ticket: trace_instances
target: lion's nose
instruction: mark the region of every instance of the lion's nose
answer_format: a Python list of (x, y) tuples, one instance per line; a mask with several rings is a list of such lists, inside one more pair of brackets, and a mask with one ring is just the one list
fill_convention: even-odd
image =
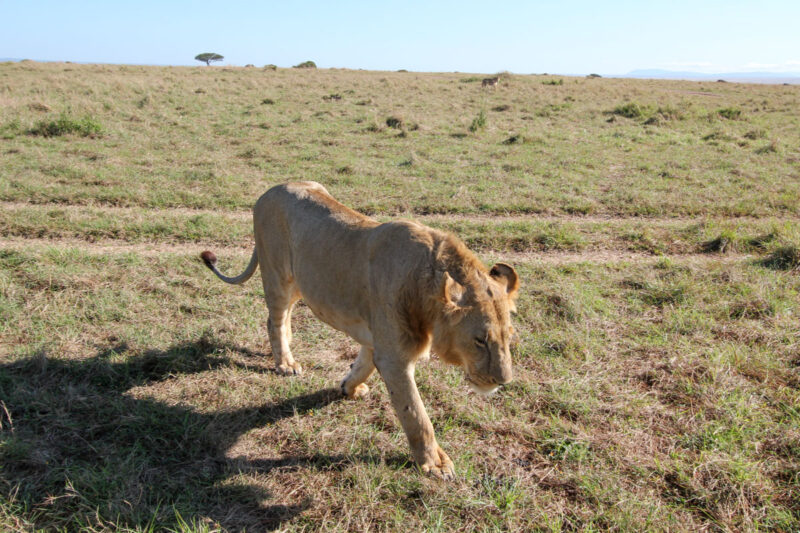
[(501, 367), (499, 373), (493, 377), (496, 384), (500, 384), (501, 385), (506, 384), (512, 381), (513, 377), (513, 373), (512, 369), (509, 365), (508, 367)]

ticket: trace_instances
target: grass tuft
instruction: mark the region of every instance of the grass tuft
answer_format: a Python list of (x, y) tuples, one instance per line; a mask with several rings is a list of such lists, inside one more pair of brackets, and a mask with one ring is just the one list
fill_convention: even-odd
[(612, 112), (615, 116), (616, 115), (631, 119), (644, 119), (651, 115), (653, 111), (650, 106), (645, 105), (634, 102), (631, 102), (617, 106)]
[(402, 129), (404, 122), (402, 118), (397, 116), (391, 116), (386, 119), (385, 123), (388, 127), (396, 129)]
[(777, 139), (773, 139), (767, 144), (759, 148), (754, 151), (758, 154), (762, 154), (779, 153), (779, 143)]
[(800, 269), (800, 247), (793, 245), (789, 245), (778, 248), (760, 262), (764, 266), (776, 270), (796, 270)]
[(80, 119), (76, 119), (62, 113), (57, 119), (45, 120), (37, 122), (35, 126), (29, 130), (29, 134), (37, 136), (52, 137), (70, 134), (77, 134), (84, 137), (101, 135), (102, 127), (99, 122), (90, 116), (86, 116)]
[(293, 68), (300, 69), (316, 69), (317, 67), (314, 61), (305, 61), (293, 66)]
[(736, 232), (731, 230), (726, 230), (721, 233), (715, 238), (701, 244), (701, 250), (705, 253), (724, 253), (736, 251), (736, 244), (740, 239)]
[(738, 108), (730, 107), (718, 109), (716, 113), (721, 117), (730, 120), (738, 120), (742, 118), (742, 110)]
[(481, 109), (477, 117), (474, 118), (470, 124), (469, 128), (468, 128), (471, 133), (475, 133), (485, 128), (487, 120), (485, 110)]

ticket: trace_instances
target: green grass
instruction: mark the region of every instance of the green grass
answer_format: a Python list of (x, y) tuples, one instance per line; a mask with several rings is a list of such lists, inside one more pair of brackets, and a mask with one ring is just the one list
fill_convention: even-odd
[[(306, 69), (170, 68), (25, 62), (0, 64), (0, 489), (0, 531), (394, 531), (600, 531), (797, 530), (800, 526), (800, 431), (797, 319), (800, 309), (800, 191), (797, 87), (690, 82), (509, 75), (495, 92), (479, 88), (484, 75)], [(243, 269), (253, 242), (249, 211), (257, 197), (276, 182), (312, 178), (323, 183), (338, 199), (383, 221), (403, 216), (456, 233), (489, 264), (501, 260), (515, 264), (523, 283), (516, 317), (515, 380), (488, 399), (470, 394), (461, 372), (434, 360), (417, 368), (419, 387), (441, 444), (456, 463), (458, 478), (449, 485), (420, 475), (411, 465), (408, 446), (378, 375), (371, 379), (372, 394), (363, 402), (340, 401), (336, 390), (357, 350), (354, 343), (317, 320), (301, 302), (295, 313), (293, 351), (307, 372), (294, 380), (275, 375), (266, 336), (267, 314), (259, 281), (232, 288), (214, 279), (196, 257), (199, 250), (216, 248), (224, 271)], [(81, 123), (102, 127), (83, 135)], [(469, 135), (476, 113), (484, 122)]]
[[(0, 199), (15, 201), (86, 203), (140, 207), (249, 208), (254, 198), (276, 181), (315, 179), (350, 206), (372, 213), (433, 212), (503, 214), (548, 211), (559, 213), (571, 203), (593, 206), (594, 213), (615, 216), (797, 216), (800, 210), (795, 148), (800, 140), (793, 110), (798, 97), (793, 87), (732, 85), (714, 86), (713, 105), (696, 82), (661, 82), (656, 90), (645, 90), (645, 81), (574, 78), (554, 92), (536, 76), (511, 76), (503, 90), (486, 94), (460, 82), (461, 76), (298, 69), (211, 69), (9, 64), (0, 69), (7, 104), (0, 111), (2, 131), (27, 131), (43, 119), (35, 104), (46, 105), (54, 115), (68, 111), (72, 117), (90, 116), (103, 126), (103, 137), (82, 139), (18, 135), (4, 141)], [(642, 108), (682, 114), (684, 119), (660, 119), (658, 124), (645, 125), (642, 120), (607, 122), (607, 111), (632, 102)], [(515, 112), (487, 112), (485, 128), (479, 136), (453, 137), (468, 130), (477, 110), (501, 104), (513, 105)], [(420, 126), (398, 138), (395, 129), (380, 127), (389, 115)], [(503, 145), (510, 132), (527, 132), (539, 142)], [(728, 120), (710, 109), (742, 109), (740, 120)], [(722, 128), (731, 140), (703, 141), (705, 135)], [(79, 175), (52, 179), (59, 166), (73, 169)], [(411, 168), (396, 165), (414, 151), (419, 163)], [(42, 91), (32, 95), (23, 89), (39, 83)], [(323, 95), (342, 94), (342, 101), (325, 101)], [(351, 166), (352, 175), (336, 174), (342, 166)], [(764, 140), (747, 138), (754, 131), (763, 131)], [(425, 194), (419, 195), (418, 180), (424, 178)], [(365, 185), (375, 194), (359, 194)]]
[(65, 114), (61, 114), (58, 118), (49, 120), (43, 120), (36, 123), (28, 132), (32, 135), (36, 135), (46, 137), (52, 137), (75, 133), (76, 134), (85, 137), (99, 135), (102, 131), (101, 125), (95, 120), (88, 116), (79, 119), (75, 119)]
[[(3, 477), (15, 499), (7, 499), (6, 513), (45, 529), (86, 524), (142, 529), (152, 520), (160, 527), (179, 527), (179, 517), (233, 529), (263, 523), (298, 529), (314, 524), (346, 529), (326, 509), (376, 525), (388, 511), (394, 521), (422, 528), (430, 512), (452, 525), (477, 512), (500, 527), (527, 530), (558, 520), (575, 528), (647, 524), (647, 507), (677, 528), (689, 529), (710, 519), (741, 528), (797, 525), (789, 504), (794, 484), (784, 473), (798, 466), (796, 388), (770, 385), (797, 383), (793, 368), (800, 279), (747, 262), (736, 265), (708, 263), (702, 268), (676, 264), (628, 265), (583, 263), (571, 266), (516, 265), (527, 283), (517, 319), (522, 341), (515, 356), (518, 378), (499, 395), (485, 399), (467, 394), (460, 373), (434, 362), (419, 369), (419, 383), (441, 440), (457, 461), (461, 476), (452, 486), (423, 478), (409, 467), (405, 439), (395, 421), (382, 384), (366, 402), (339, 401), (335, 388), (355, 350), (349, 340), (318, 323), (302, 305), (297, 314), (295, 352), (308, 368), (307, 376), (293, 381), (272, 374), (264, 339), (265, 311), (257, 282), (235, 289), (214, 282), (192, 256), (170, 254), (145, 260), (126, 254), (99, 255), (67, 249), (28, 251), (23, 247), (2, 253), (4, 346), (10, 349), (0, 369), (0, 391), (15, 428), (2, 434)], [(772, 310), (753, 314), (736, 310), (761, 300)], [(692, 354), (692, 346), (706, 346), (702, 356)]]

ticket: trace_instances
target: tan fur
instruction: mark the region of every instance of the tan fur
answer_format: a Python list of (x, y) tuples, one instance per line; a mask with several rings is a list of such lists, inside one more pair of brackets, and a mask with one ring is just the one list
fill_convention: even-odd
[[(510, 344), (514, 332), (509, 320), (520, 283), (513, 268), (501, 263), (489, 270), (454, 236), (408, 220), (381, 224), (336, 202), (321, 185), (313, 182), (301, 182), (273, 187), (258, 200), (254, 209), (255, 252), (270, 316), (268, 323), (269, 337), (279, 374), (301, 374), (301, 368), (290, 351), (292, 306), (301, 297), (318, 318), (351, 336), (363, 347), (340, 387), (348, 398), (364, 397), (369, 390), (365, 382), (376, 368), (387, 385), (393, 405), (408, 438), (415, 459), (422, 470), (447, 479), (454, 475), (453, 463), (438, 444), (414, 380), (414, 365), (432, 350), (446, 362), (464, 367), (470, 385), (485, 393), (512, 379)], [(214, 254), (204, 251), (203, 260), (222, 279), (230, 283), (244, 282), (255, 269), (253, 259), (244, 274), (229, 279), (216, 270)]]

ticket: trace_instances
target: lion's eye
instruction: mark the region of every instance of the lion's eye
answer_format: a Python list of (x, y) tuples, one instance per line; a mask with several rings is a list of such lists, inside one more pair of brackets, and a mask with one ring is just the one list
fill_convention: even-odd
[(485, 339), (480, 337), (477, 337), (474, 339), (476, 344), (480, 346), (486, 346), (487, 344), (486, 340)]

